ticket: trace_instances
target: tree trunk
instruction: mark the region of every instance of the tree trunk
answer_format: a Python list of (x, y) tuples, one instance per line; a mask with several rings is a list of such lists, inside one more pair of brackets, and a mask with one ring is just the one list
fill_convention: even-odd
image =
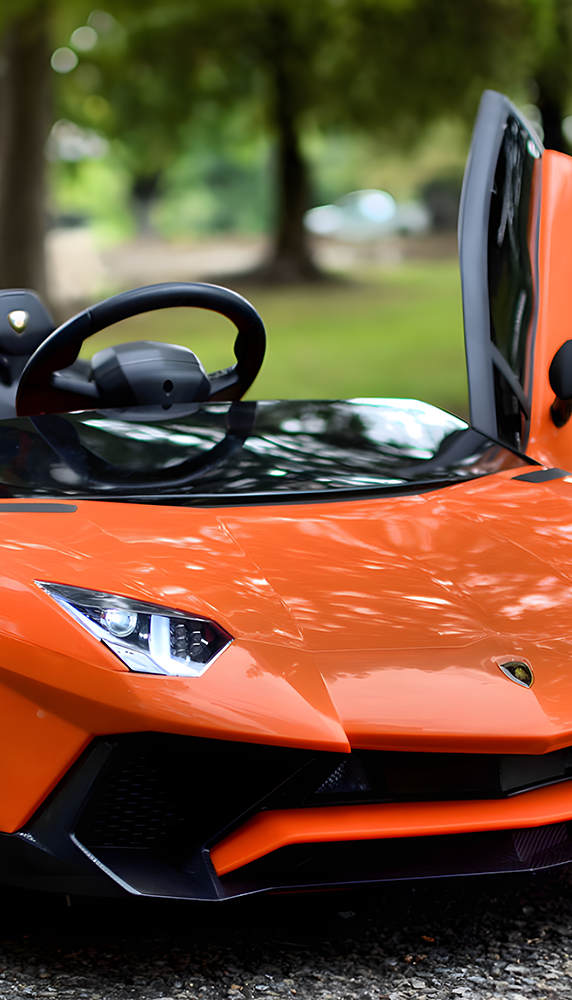
[(151, 175), (137, 177), (133, 180), (131, 188), (131, 204), (138, 237), (143, 238), (157, 238), (157, 231), (151, 219), (151, 213), (157, 202), (159, 194), (161, 176), (158, 172)]
[(303, 222), (305, 212), (309, 207), (309, 171), (301, 149), (299, 132), (297, 99), (296, 60), (291, 60), (289, 32), (287, 18), (282, 11), (272, 11), (269, 37), (272, 41), (267, 65), (272, 84), (271, 117), (277, 140), (276, 189), (276, 217), (272, 251), (269, 261), (259, 270), (260, 278), (279, 283), (320, 280), (325, 277), (315, 264), (311, 255), (308, 235)]
[(49, 128), (50, 55), (47, 6), (43, 2), (9, 24), (4, 37), (3, 51), (4, 71), (0, 92), (0, 287), (29, 287), (45, 297), (46, 287), (44, 244), (46, 221), (45, 166), (44, 148)]
[(277, 123), (279, 128), (277, 158), (277, 216), (272, 255), (267, 267), (267, 273), (276, 280), (285, 282), (315, 280), (321, 276), (311, 257), (308, 234), (303, 221), (305, 213), (309, 206), (308, 189), (308, 169), (300, 149), (299, 139), (293, 121), (282, 115)]

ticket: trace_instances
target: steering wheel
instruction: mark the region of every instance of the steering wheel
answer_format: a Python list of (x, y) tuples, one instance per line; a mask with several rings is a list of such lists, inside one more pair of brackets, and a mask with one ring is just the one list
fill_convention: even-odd
[[(254, 381), (264, 358), (266, 337), (263, 322), (254, 307), (242, 296), (226, 288), (204, 283), (168, 283), (147, 286), (114, 296), (76, 315), (50, 334), (30, 357), (21, 375), (16, 396), (16, 412), (18, 417), (78, 410), (141, 406), (155, 407), (168, 411), (174, 405), (211, 401), (235, 401), (240, 399)], [(77, 360), (82, 344), (87, 338), (117, 322), (144, 312), (179, 306), (202, 308), (221, 314), (231, 320), (237, 328), (234, 350), (236, 363), (225, 369), (207, 375), (200, 361), (188, 348), (148, 341), (131, 342), (102, 350), (85, 367), (85, 374), (77, 370), (67, 371)]]

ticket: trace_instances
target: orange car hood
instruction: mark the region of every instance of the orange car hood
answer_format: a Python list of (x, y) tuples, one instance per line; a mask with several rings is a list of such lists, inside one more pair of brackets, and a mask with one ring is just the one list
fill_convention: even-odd
[[(199, 678), (139, 678), (136, 683), (178, 686), (197, 720), (193, 731), (236, 738), (343, 748), (348, 745), (407, 749), (542, 752), (572, 742), (572, 690), (568, 677), (572, 638), (572, 485), (562, 480), (543, 485), (512, 481), (515, 471), (421, 495), (349, 502), (208, 509), (82, 502), (73, 516), (6, 515), (2, 542), (5, 586), (28, 594), (19, 619), (12, 603), (0, 626), (4, 632), (24, 631), (28, 641), (45, 645), (45, 632), (30, 609), (29, 595), (46, 607), (52, 603), (31, 581), (42, 579), (144, 599), (213, 618), (232, 634), (236, 642)], [(528, 661), (536, 678), (530, 690), (504, 676), (498, 665), (509, 658)], [(60, 623), (52, 644), (67, 650), (79, 627), (54, 605)], [(241, 712), (256, 722), (233, 729), (228, 717)], [(210, 722), (202, 726), (197, 707), (204, 703)], [(106, 649), (106, 666), (124, 670)], [(268, 687), (268, 676), (281, 680), (281, 690)], [(82, 636), (82, 656), (94, 639)]]
[[(519, 482), (513, 471), (433, 493), (378, 501), (305, 508), (303, 517), (276, 509), (260, 511), (257, 521), (228, 513), (224, 521), (291, 612), (321, 672), (352, 746), (484, 750), (513, 748), (514, 752), (537, 752), (572, 743), (572, 484), (562, 480), (544, 485)], [(498, 665), (509, 660), (524, 660), (531, 665), (536, 679), (531, 689), (519, 686), (505, 676)]]

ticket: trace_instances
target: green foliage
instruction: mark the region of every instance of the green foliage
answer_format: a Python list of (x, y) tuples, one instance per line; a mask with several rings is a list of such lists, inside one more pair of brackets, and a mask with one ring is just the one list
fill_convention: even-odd
[(68, 215), (89, 221), (91, 229), (97, 243), (103, 246), (126, 240), (134, 235), (134, 224), (132, 215), (128, 208), (129, 202), (130, 174), (111, 155), (103, 159), (86, 159), (76, 163), (59, 162), (51, 165), (50, 177), (51, 185), (51, 199), (54, 216)]
[(269, 230), (271, 215), (271, 195), (269, 171), (270, 148), (263, 136), (252, 136), (247, 115), (239, 113), (222, 121), (211, 109), (202, 113), (187, 131), (185, 144), (176, 160), (166, 173), (164, 180), (164, 194), (153, 215), (154, 224), (163, 235), (169, 237), (192, 233), (231, 232), (251, 233)]
[(572, 0), (522, 0), (524, 10), (527, 16), (527, 58), (532, 85), (533, 97), (542, 113), (546, 147), (569, 152), (569, 146), (562, 132), (562, 120), (570, 106), (572, 86), (572, 63), (571, 59), (572, 39)]
[(60, 112), (79, 124), (97, 129), (115, 142), (117, 152), (134, 177), (152, 177), (162, 171), (172, 162), (179, 150), (179, 128), (190, 116), (193, 84), (189, 66), (193, 64), (193, 46), (181, 46), (181, 37), (172, 31), (167, 8), (162, 11), (154, 6), (117, 3), (110, 6), (122, 17), (122, 22), (111, 16), (100, 29), (99, 40), (94, 50), (80, 56), (80, 66), (59, 84)]
[(251, 398), (345, 398), (357, 396), (390, 396), (420, 398), (466, 416), (468, 408), (459, 274), (456, 260), (423, 262), (413, 261), (374, 274), (359, 284), (318, 289), (299, 288), (272, 292), (246, 291), (263, 316), (268, 332), (268, 357), (250, 394)]
[[(283, 289), (239, 288), (259, 310), (268, 332), (268, 349), (264, 365), (248, 397), (255, 398), (347, 398), (357, 396), (396, 396), (420, 398), (466, 416), (468, 410), (461, 307), (460, 282), (457, 262), (449, 259), (438, 261), (413, 261), (360, 276), (361, 280), (334, 285)], [(234, 328), (228, 321), (202, 310), (176, 309), (142, 315), (121, 324), (121, 339), (167, 340), (187, 345), (196, 352), (210, 372), (231, 362)], [(92, 337), (85, 346), (89, 354), (117, 341), (117, 330)]]
[[(260, 233), (269, 231), (272, 215), (271, 146), (262, 134), (253, 136), (249, 121), (240, 113), (222, 123), (212, 110), (190, 125), (180, 154), (166, 171), (161, 196), (152, 212), (152, 222), (163, 238), (179, 238), (219, 232)], [(310, 200), (315, 204), (331, 203), (347, 192), (361, 188), (383, 188), (402, 201), (416, 197), (425, 182), (444, 177), (461, 178), (468, 149), (469, 130), (457, 121), (443, 120), (426, 129), (418, 144), (403, 150), (356, 132), (310, 130), (303, 145), (314, 177)], [(133, 235), (134, 222), (129, 206), (131, 175), (112, 150), (104, 159), (51, 163), (53, 214), (74, 214), (88, 218), (99, 242), (125, 240)]]
[[(304, 206), (336, 197), (353, 184), (350, 177), (369, 177), (358, 186), (385, 186), (413, 193), (412, 171), (405, 165), (400, 172), (398, 155), (385, 154), (386, 164), (393, 158), (395, 185), (374, 167), (375, 142), (408, 150), (414, 161), (418, 137), (438, 119), (470, 121), (483, 86), (505, 87), (512, 91), (534, 72), (558, 112), (570, 90), (571, 0), (279, 0), (106, 0), (106, 15), (82, 0), (4, 0), (0, 7), (0, 29), (23, 11), (47, 5), (52, 14), (53, 46), (73, 46), (73, 30), (88, 23), (98, 31), (98, 43), (89, 51), (77, 51), (79, 66), (67, 75), (53, 74), (55, 114), (104, 134), (113, 145), (109, 164), (117, 164), (123, 190), (143, 200), (162, 195), (155, 219), (164, 234), (235, 228), (250, 231), (271, 226), (282, 210), (282, 223), (295, 208), (300, 230)], [(60, 198), (79, 198), (77, 178), (87, 178), (89, 169), (56, 168)], [(288, 144), (298, 161), (298, 189), (285, 196), (284, 163), (273, 149), (283, 154)], [(308, 186), (304, 160), (314, 168), (315, 184)], [(352, 167), (349, 144), (360, 150)], [(272, 177), (283, 189), (271, 191)]]
[(280, 133), (280, 115), (288, 114), (298, 129), (328, 128), (359, 129), (406, 140), (417, 133), (420, 124), (450, 112), (472, 117), (482, 86), (514, 78), (523, 26), (523, 0), (316, 0), (191, 0), (164, 2), (156, 0), (112, 0), (106, 5), (115, 17), (93, 51), (80, 55), (80, 66), (60, 82), (60, 112), (81, 124), (98, 129), (115, 142), (119, 154), (134, 176), (153, 177), (165, 171), (188, 144), (189, 124), (207, 106), (223, 121), (241, 104), (248, 107), (250, 136)]
[(521, 0), (410, 0), (406, 3), (387, 0), (345, 0), (350, 11), (347, 63), (345, 70), (345, 88), (346, 102), (356, 124), (384, 129), (398, 126), (405, 138), (420, 124), (451, 111), (472, 120), (481, 91), (487, 86), (502, 87), (512, 83), (522, 72), (521, 44), (525, 23)]
[(423, 185), (438, 178), (456, 178), (461, 181), (469, 145), (470, 130), (463, 121), (451, 117), (437, 120), (419, 131), (415, 141), (403, 146), (364, 131), (333, 129), (326, 131), (312, 129), (305, 138), (304, 149), (312, 170), (313, 181), (312, 200), (315, 205), (330, 203), (351, 190), (374, 188), (386, 190), (399, 200), (404, 201), (418, 197)]
[(14, 19), (23, 17), (29, 12), (38, 9), (46, 7), (46, 0), (2, 0), (0, 7), (0, 33), (6, 29)]

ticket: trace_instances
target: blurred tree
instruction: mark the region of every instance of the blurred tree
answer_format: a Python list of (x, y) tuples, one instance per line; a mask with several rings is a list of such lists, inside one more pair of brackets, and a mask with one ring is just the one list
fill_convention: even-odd
[(304, 129), (313, 124), (374, 132), (397, 141), (414, 138), (425, 123), (450, 112), (472, 117), (483, 86), (508, 80), (519, 64), (518, 38), (525, 27), (518, 0), (379, 0), (260, 0), (218, 0), (206, 11), (212, 23), (211, 52), (235, 93), (248, 88), (259, 96), (267, 123), (276, 141), (276, 216), (273, 252), (261, 275), (276, 280), (317, 278), (302, 220), (311, 200), (309, 172), (303, 145)]
[(562, 152), (569, 152), (569, 145), (562, 131), (562, 123), (567, 111), (567, 106), (572, 89), (572, 0), (524, 0), (529, 20), (528, 25), (530, 76), (538, 91), (531, 94), (541, 113), (545, 147)]
[(0, 219), (0, 280), (44, 287), (41, 248), (43, 184), (43, 144), (49, 122), (49, 17), (79, 56), (79, 65), (60, 77), (56, 98), (58, 113), (103, 132), (112, 139), (132, 177), (132, 192), (143, 229), (148, 223), (148, 208), (160, 185), (162, 175), (181, 150), (182, 136), (198, 102), (214, 106), (221, 115), (241, 102), (251, 105), (253, 122), (274, 136), (276, 185), (274, 237), (271, 255), (260, 275), (270, 280), (309, 280), (320, 277), (309, 250), (302, 216), (311, 203), (310, 177), (302, 139), (309, 126), (356, 128), (411, 141), (425, 123), (448, 112), (472, 116), (482, 87), (516, 80), (525, 72), (521, 45), (530, 11), (546, 2), (553, 9), (566, 9), (570, 0), (377, 0), (163, 0), (107, 0), (107, 11), (88, 11), (82, 0), (2, 0), (0, 27), (4, 26), (5, 64)]
[(444, 114), (455, 113), (471, 121), (483, 88), (490, 86), (515, 88), (526, 68), (521, 44), (528, 24), (520, 0), (414, 0), (346, 0), (351, 8), (349, 55), (345, 78), (348, 109), (355, 123), (380, 130), (390, 128), (406, 134), (416, 130), (426, 122)]
[(46, 222), (44, 148), (50, 125), (49, 87), (50, 77), (49, 8), (45, 1), (15, 3), (8, 0), (0, 13), (1, 74), (0, 79), (0, 287), (30, 286), (45, 295), (46, 288), (43, 245)]
[(0, 7), (0, 287), (31, 287), (46, 296), (44, 241), (47, 222), (45, 144), (53, 119), (52, 83), (54, 74), (50, 66), (50, 59), (54, 46), (54, 40), (67, 24), (73, 24), (86, 4), (86, 0), (1, 0)]
[[(425, 122), (451, 111), (471, 116), (482, 87), (508, 79), (519, 60), (518, 39), (522, 33), (521, 0), (394, 0), (224, 0), (172, 2), (114, 0), (108, 6), (126, 29), (123, 50), (103, 45), (92, 57), (100, 73), (100, 89), (110, 111), (98, 124), (117, 138), (132, 172), (134, 196), (141, 202), (155, 194), (163, 170), (176, 155), (182, 125), (198, 101), (215, 102), (222, 112), (244, 100), (259, 108), (258, 125), (274, 135), (276, 186), (274, 236), (271, 256), (259, 275), (272, 280), (309, 280), (321, 277), (311, 257), (302, 217), (311, 203), (309, 168), (303, 146), (304, 131), (311, 125), (348, 127), (411, 138)], [(88, 100), (83, 106), (88, 110), (98, 107)]]
[(202, 13), (203, 29), (211, 60), (211, 96), (224, 106), (235, 93), (256, 101), (260, 108), (260, 122), (272, 135), (275, 145), (275, 180), (274, 237), (270, 258), (257, 274), (261, 278), (273, 281), (312, 280), (322, 277), (312, 259), (303, 222), (304, 214), (311, 204), (309, 167), (303, 149), (303, 131), (312, 119), (325, 119), (343, 104), (339, 78), (340, 58), (343, 52), (347, 17), (346, 5), (325, 0), (261, 0), (218, 0), (207, 21), (205, 9)]
[(155, 0), (110, 0), (105, 11), (92, 11), (86, 25), (94, 30), (97, 41), (94, 47), (80, 53), (80, 64), (59, 86), (58, 105), (61, 114), (79, 124), (102, 131), (112, 142), (116, 153), (130, 175), (132, 205), (139, 233), (143, 235), (151, 231), (150, 210), (159, 193), (164, 173), (181, 151), (184, 127), (192, 115), (201, 60), (200, 39), (194, 28), (195, 2), (163, 4)]

